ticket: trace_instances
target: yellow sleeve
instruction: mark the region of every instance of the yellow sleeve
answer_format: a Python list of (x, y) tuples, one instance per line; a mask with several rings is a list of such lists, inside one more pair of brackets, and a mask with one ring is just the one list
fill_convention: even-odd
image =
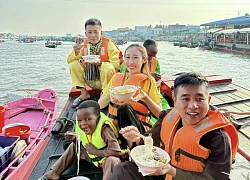
[[(105, 87), (104, 87), (102, 91), (103, 95), (105, 95), (109, 94), (109, 88)], [(108, 86), (112, 87), (113, 85), (113, 84), (115, 77), (115, 73), (112, 78), (110, 80), (108, 84)]]
[(77, 60), (78, 61), (82, 56), (82, 52), (80, 52), (76, 57), (75, 52), (74, 50), (68, 55), (67, 62), (68, 64), (72, 62), (73, 61)]
[(151, 79), (147, 80), (143, 86), (142, 90), (148, 94), (148, 95), (152, 100), (153, 101), (157, 104), (161, 104), (161, 101), (159, 93), (157, 87), (156, 82), (154, 78), (149, 78)]
[(113, 41), (110, 40), (108, 44), (108, 48), (107, 48), (108, 50), (109, 62), (113, 65), (116, 70), (118, 70), (120, 67), (119, 53), (120, 53), (119, 49), (117, 48)]

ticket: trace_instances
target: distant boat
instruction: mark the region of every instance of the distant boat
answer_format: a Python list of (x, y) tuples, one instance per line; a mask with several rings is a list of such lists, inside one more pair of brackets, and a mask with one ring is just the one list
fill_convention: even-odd
[(56, 45), (62, 45), (62, 42), (58, 41), (56, 41)]
[(120, 39), (113, 41), (117, 44), (115, 45), (123, 45), (127, 43), (128, 42), (121, 39)]
[(56, 48), (57, 46), (56, 42), (48, 41), (45, 43), (45, 47), (52, 48)]
[(175, 46), (179, 46), (180, 42), (173, 42), (174, 47)]
[(4, 40), (0, 40), (0, 43), (6, 42)]
[(247, 13), (243, 16), (227, 19), (202, 24), (199, 26), (209, 26), (210, 29), (207, 31), (205, 37), (210, 40), (209, 43), (210, 48), (214, 50), (218, 50), (237, 53), (250, 54), (250, 37), (249, 39), (250, 31), (250, 17), (248, 13)]
[(31, 38), (27, 38), (23, 39), (23, 42), (26, 43), (34, 43), (35, 41), (35, 39)]

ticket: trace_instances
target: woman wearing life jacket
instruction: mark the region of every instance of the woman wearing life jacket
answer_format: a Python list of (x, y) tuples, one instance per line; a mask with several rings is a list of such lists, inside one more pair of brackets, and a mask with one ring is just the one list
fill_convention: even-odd
[[(148, 40), (144, 41), (143, 46), (146, 48), (148, 60), (148, 64), (151, 75), (154, 77), (157, 83), (158, 91), (159, 89), (159, 94), (160, 96), (162, 109), (169, 109), (170, 107), (168, 103), (165, 98), (161, 95), (160, 91), (160, 87), (159, 86), (161, 82), (161, 72), (160, 63), (156, 56), (158, 52), (157, 44), (156, 41), (150, 39), (146, 39)], [(125, 65), (123, 65), (120, 70), (120, 72), (126, 72), (127, 70)], [(158, 120), (154, 117), (151, 117), (150, 122), (151, 120), (151, 124), (153, 124)]]
[[(88, 85), (95, 89), (102, 89), (102, 83), (107, 84), (110, 80), (113, 75), (118, 71), (123, 60), (122, 57), (122, 53), (116, 45), (111, 39), (103, 37), (102, 34), (102, 25), (99, 19), (92, 19), (86, 20), (85, 27), (85, 34), (87, 38), (83, 44), (79, 44), (74, 46), (74, 50), (69, 54), (67, 61), (69, 65), (72, 82), (72, 86), (81, 90), (81, 95), (73, 101), (72, 107), (76, 107), (84, 100), (89, 98), (90, 96), (85, 87), (88, 83), (86, 80), (85, 73), (86, 69), (85, 67), (86, 65), (82, 56), (87, 55), (100, 55), (101, 63), (97, 64), (100, 70), (100, 81), (95, 81), (94, 85)], [(78, 61), (81, 60), (81, 62)]]
[(126, 66), (127, 70), (125, 73), (118, 73), (114, 75), (108, 84), (111, 88), (112, 86), (133, 85), (141, 87), (136, 93), (133, 100), (127, 100), (123, 102), (120, 102), (113, 97), (110, 93), (109, 88), (103, 88), (103, 93), (99, 101), (101, 108), (105, 108), (109, 104), (108, 116), (114, 121), (118, 128), (122, 128), (126, 126), (133, 125), (137, 127), (141, 133), (145, 133), (145, 128), (148, 129), (152, 126), (149, 121), (150, 120), (151, 112), (154, 116), (157, 108), (157, 112), (161, 110), (161, 103), (155, 80), (150, 74), (148, 66), (147, 56), (146, 51), (144, 47), (138, 44), (131, 44), (125, 51), (125, 55), (124, 62)]
[[(159, 119), (149, 132), (151, 133), (154, 140), (154, 145), (163, 148), (169, 154), (171, 159), (168, 164), (145, 177), (138, 171), (138, 167), (132, 162), (127, 162), (119, 164), (115, 167), (112, 180), (127, 179), (135, 179), (139, 180), (148, 179), (184, 180), (182, 179), (199, 180), (228, 180), (231, 169), (231, 166), (238, 148), (238, 137), (237, 132), (233, 124), (218, 111), (210, 111), (209, 108), (210, 97), (208, 90), (208, 81), (202, 76), (195, 73), (187, 73), (175, 78), (174, 85), (175, 108), (171, 110), (164, 110), (159, 113)], [(135, 142), (140, 145), (144, 142), (134, 135), (133, 131), (137, 131), (136, 127), (130, 126), (119, 131), (130, 143)]]

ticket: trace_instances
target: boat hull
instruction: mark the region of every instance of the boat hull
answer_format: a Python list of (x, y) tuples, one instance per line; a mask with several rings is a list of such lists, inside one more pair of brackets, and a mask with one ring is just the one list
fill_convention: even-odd
[[(52, 128), (54, 124), (54, 120), (57, 116), (57, 95), (55, 91), (48, 89), (40, 91), (34, 98), (25, 98), (18, 100), (14, 101), (4, 105), (6, 110), (5, 115), (5, 125), (16, 123), (21, 123), (27, 125), (31, 128), (30, 141), (28, 145), (15, 159), (11, 161), (9, 165), (0, 173), (0, 177), (10, 180), (22, 179), (23, 180), (28, 179), (49, 141), (51, 137), (49, 136)], [(22, 161), (17, 165), (19, 158), (21, 158), (24, 157)]]
[(244, 54), (248, 54), (249, 56), (250, 52), (250, 45), (242, 44), (226, 43), (216, 42), (214, 48), (212, 49), (217, 50), (229, 52), (236, 53)]

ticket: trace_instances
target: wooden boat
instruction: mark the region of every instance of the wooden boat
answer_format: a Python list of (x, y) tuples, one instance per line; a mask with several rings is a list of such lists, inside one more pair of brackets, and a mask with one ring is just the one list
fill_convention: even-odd
[[(16, 154), (16, 158), (9, 162), (5, 169), (4, 168), (0, 174), (0, 179), (4, 178), (10, 180), (24, 179), (28, 179), (51, 137), (50, 134), (52, 128), (55, 122), (54, 120), (57, 116), (57, 101), (58, 101), (56, 92), (50, 89), (44, 89), (38, 93), (35, 97), (30, 98), (24, 98), (5, 104), (4, 122), (5, 126), (17, 124), (24, 124), (30, 127), (30, 131), (29, 142), (25, 149), (18, 154)], [(21, 157), (23, 159), (19, 164), (18, 161)], [(12, 148), (12, 154), (14, 151)], [(4, 133), (1, 134), (4, 135)]]
[(180, 43), (178, 42), (173, 42), (174, 47), (175, 46), (179, 46)]
[(60, 41), (56, 41), (56, 45), (62, 45), (62, 42)]
[(211, 50), (213, 49), (209, 46), (199, 46), (199, 49), (204, 50)]
[(114, 40), (117, 46), (118, 45), (123, 45), (127, 43), (128, 42), (121, 39), (116, 39), (118, 40)]
[[(61, 134), (66, 131), (74, 129), (74, 122), (76, 115), (75, 108), (71, 107), (73, 100), (80, 95), (80, 91), (74, 88), (72, 88), (69, 94), (69, 97), (60, 116), (60, 125), (63, 121), (64, 125), (50, 141), (43, 154), (42, 160), (41, 158), (29, 179), (37, 179), (50, 170), (51, 167), (61, 155), (64, 151), (64, 139)], [(225, 78), (221, 76), (213, 75), (206, 75), (211, 85), (211, 93), (212, 97), (211, 108), (225, 108), (231, 111), (235, 111), (239, 112), (250, 111), (249, 107), (250, 97), (250, 90), (245, 89), (233, 84), (231, 78)], [(102, 169), (86, 163), (86, 161), (82, 160), (80, 162), (80, 171), (79, 175), (88, 177), (88, 178), (97, 180), (102, 179)], [(173, 99), (172, 95), (173, 85), (174, 79), (178, 76), (173, 76), (169, 77), (162, 77), (161, 90), (165, 98), (171, 106), (173, 106)], [(250, 119), (250, 114), (242, 116), (235, 116), (234, 124), (235, 124), (240, 132), (244, 133), (249, 139), (250, 135), (249, 133), (250, 125), (249, 127)], [(77, 169), (77, 165), (75, 164), (65, 171), (61, 177), (61, 179), (68, 179), (76, 176)], [(92, 100), (98, 100), (100, 96), (100, 90), (88, 89)], [(250, 155), (244, 149), (240, 148), (238, 152), (248, 160), (246, 161), (250, 161)], [(107, 114), (107, 109), (104, 109), (103, 112)], [(64, 127), (69, 126), (66, 128)]]
[(250, 25), (250, 17), (248, 13), (247, 12), (244, 16), (240, 16), (228, 19), (220, 20), (212, 22), (202, 24), (199, 26), (208, 26), (211, 28), (204, 34), (206, 34), (205, 38), (209, 37), (212, 41), (213, 43), (211, 47), (213, 50), (217, 50), (230, 52), (235, 53), (250, 54), (250, 41), (249, 37), (250, 31), (249, 25)]
[(45, 47), (52, 48), (56, 48), (57, 46), (56, 42), (53, 42), (49, 41), (45, 43)]
[(35, 39), (33, 38), (25, 38), (21, 41), (23, 41), (23, 43), (34, 43), (35, 41)]

